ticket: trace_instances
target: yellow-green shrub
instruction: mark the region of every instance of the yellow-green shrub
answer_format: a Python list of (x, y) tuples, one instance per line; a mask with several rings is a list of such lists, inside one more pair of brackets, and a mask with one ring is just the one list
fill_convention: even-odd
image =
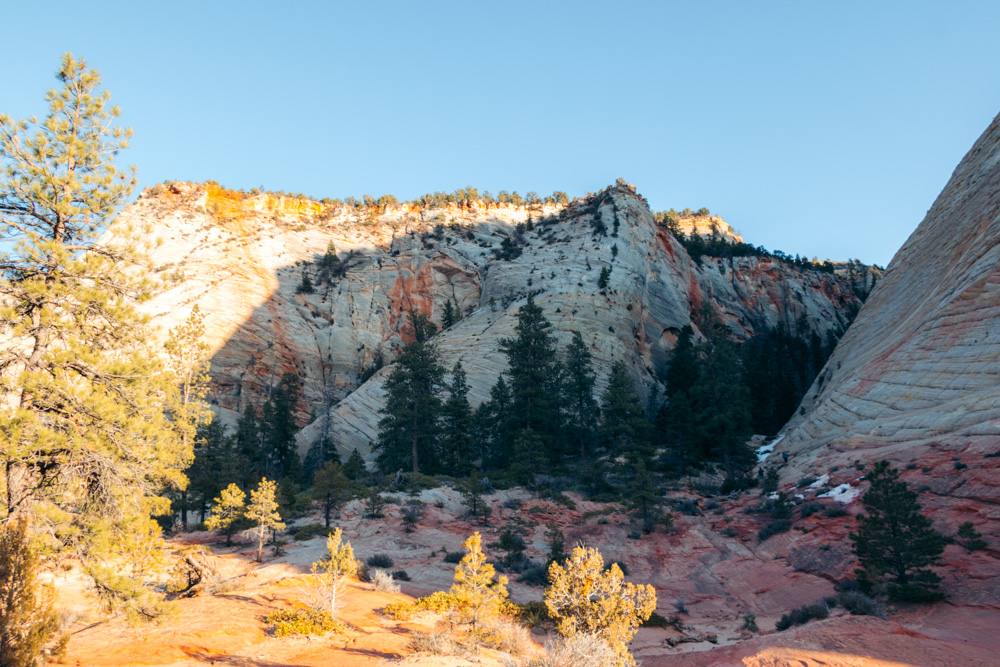
[(280, 637), (295, 635), (323, 635), (333, 631), (343, 635), (346, 631), (346, 626), (335, 620), (329, 612), (310, 609), (300, 609), (298, 610), (283, 610), (275, 612), (265, 617), (265, 623), (271, 626), (275, 636)]

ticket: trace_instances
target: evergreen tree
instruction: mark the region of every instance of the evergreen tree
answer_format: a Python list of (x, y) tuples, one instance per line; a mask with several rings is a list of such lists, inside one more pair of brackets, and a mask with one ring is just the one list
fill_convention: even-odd
[(240, 520), (244, 515), (246, 494), (235, 484), (231, 483), (228, 487), (222, 490), (219, 497), (215, 498), (211, 515), (205, 523), (205, 527), (209, 530), (226, 535), (226, 546), (232, 546), (232, 537), (241, 527)]
[(691, 392), (691, 400), (697, 423), (697, 439), (700, 452), (703, 458), (713, 457), (722, 462), (726, 475), (726, 485), (733, 488), (743, 486), (746, 473), (756, 460), (748, 441), (752, 434), (750, 423), (749, 393), (743, 381), (741, 363), (734, 344), (723, 338), (719, 338), (711, 343), (699, 372), (697, 381)]
[(607, 267), (602, 267), (599, 277), (598, 284), (598, 288), (603, 290), (607, 288), (609, 283), (610, 272)]
[(378, 454), (378, 465), (385, 473), (408, 467), (415, 473), (434, 469), (438, 464), (437, 448), (440, 432), (439, 419), (442, 408), (441, 393), (445, 371), (439, 362), (436, 348), (429, 339), (436, 329), (425, 316), (410, 312), (414, 341), (404, 347), (385, 382), (386, 402), (381, 412), (378, 439), (374, 446)]
[(323, 508), (325, 527), (330, 528), (331, 513), (335, 510), (339, 511), (339, 506), (349, 498), (349, 482), (343, 473), (339, 464), (329, 461), (314, 475), (312, 495), (313, 500), (319, 502)]
[(445, 302), (442, 317), (442, 329), (446, 329), (449, 328), (458, 322), (460, 318), (457, 310), (450, 299)]
[(489, 620), (499, 615), (501, 607), (507, 598), (507, 578), (502, 575), (496, 576), (494, 566), (487, 561), (481, 547), (481, 536), (477, 531), (462, 544), (467, 552), (455, 569), (454, 582), (450, 592), (457, 602), (465, 621), (471, 622), (474, 629), (481, 622)]
[(601, 412), (603, 420), (601, 427), (601, 440), (613, 457), (624, 457), (631, 466), (641, 461), (644, 467), (652, 454), (650, 427), (634, 384), (623, 362), (618, 361), (614, 364), (605, 393), (602, 398)]
[(60, 635), (60, 620), (52, 606), (53, 591), (49, 588), (43, 589), (38, 582), (38, 554), (31, 544), (26, 521), (15, 521), (0, 527), (0, 664), (4, 667), (34, 667), (41, 664), (41, 652), (47, 648), (54, 648), (53, 655), (60, 655), (69, 639), (68, 635)]
[(307, 271), (303, 271), (301, 275), (301, 280), (295, 291), (301, 294), (310, 294), (315, 292), (315, 288)]
[(594, 445), (599, 410), (594, 395), (596, 377), (593, 367), (591, 354), (579, 332), (573, 332), (573, 338), (566, 351), (566, 360), (563, 387), (563, 400), (568, 416), (568, 424), (571, 435), (569, 439), (576, 444), (583, 462)]
[(245, 508), (244, 516), (251, 524), (250, 532), (257, 543), (257, 549), (256, 558), (257, 562), (262, 562), (263, 550), (269, 531), (284, 529), (286, 524), (281, 521), (275, 496), (276, 483), (263, 478), (257, 488), (251, 492), (251, 501)]
[(889, 466), (889, 462), (882, 460), (865, 476), (871, 486), (861, 498), (867, 514), (859, 517), (859, 531), (850, 534), (854, 552), (860, 562), (859, 579), (872, 585), (886, 584), (889, 595), (899, 600), (932, 601), (941, 599), (945, 596), (937, 590), (941, 577), (927, 568), (938, 563), (944, 548), (944, 540), (931, 526), (930, 522), (922, 513), (916, 494), (898, 476), (898, 471)]
[[(116, 225), (104, 236), (117, 208), (128, 200), (135, 182), (134, 172), (119, 172), (112, 162), (132, 133), (114, 124), (120, 112), (110, 105), (110, 95), (100, 90), (100, 75), (67, 53), (57, 74), (60, 87), (48, 93), (49, 112), (42, 120), (17, 121), (0, 114), (0, 235), (5, 241), (0, 248), (0, 339), (19, 343), (0, 346), (0, 472), (6, 492), (0, 500), (0, 514), (6, 523), (41, 513), (48, 518), (47, 534), (90, 564), (117, 550), (121, 540), (142, 518), (169, 512), (168, 488), (181, 488), (192, 451), (179, 437), (179, 413), (172, 423), (164, 408), (176, 404), (177, 380), (166, 370), (134, 303), (149, 294), (152, 283), (135, 270), (152, 235), (147, 226)], [(118, 590), (114, 594), (129, 598), (136, 591)]]
[(187, 473), (189, 480), (187, 491), (190, 497), (189, 503), (192, 510), (197, 511), (201, 522), (205, 522), (208, 504), (224, 487), (224, 480), (234, 479), (237, 475), (237, 455), (235, 451), (233, 438), (228, 434), (224, 425), (217, 419), (199, 427), (195, 437), (195, 459)]
[(344, 465), (342, 471), (349, 480), (358, 480), (366, 471), (366, 467), (364, 461), (356, 448), (354, 448), (346, 463)]
[[(562, 416), (560, 411), (559, 392), (560, 368), (556, 361), (554, 337), (550, 331), (551, 325), (530, 294), (526, 303), (519, 310), (515, 338), (501, 338), (499, 346), (508, 359), (507, 377), (509, 382), (511, 402), (506, 439), (516, 444), (519, 440), (525, 444), (530, 443), (551, 462), (557, 461), (561, 452), (559, 447), (562, 437)], [(520, 437), (525, 431), (531, 434)]]
[(471, 465), (472, 460), (475, 456), (475, 440), (473, 436), (474, 424), (473, 413), (468, 401), (468, 388), (465, 372), (460, 362), (456, 362), (451, 373), (451, 382), (445, 385), (448, 395), (442, 407), (441, 417), (440, 454), (442, 465), (454, 474), (461, 473), (462, 469)]
[(678, 393), (683, 393), (690, 395), (691, 390), (697, 380), (699, 363), (693, 338), (693, 328), (689, 325), (685, 325), (681, 330), (668, 365), (666, 395), (671, 398)]
[(633, 464), (631, 472), (632, 476), (627, 488), (627, 502), (634, 515), (641, 521), (644, 533), (652, 533), (659, 523), (670, 523), (670, 519), (665, 519), (662, 508), (663, 502), (663, 497), (656, 485), (653, 477), (642, 460), (640, 460)]
[[(196, 304), (183, 324), (169, 331), (168, 339), (164, 346), (168, 356), (168, 365), (178, 381), (177, 391), (172, 395), (173, 399), (168, 407), (168, 413), (181, 440), (182, 446), (185, 450), (193, 448), (198, 427), (212, 421), (213, 414), (204, 400), (208, 390), (209, 347), (202, 339), (204, 335), (204, 318)], [(186, 532), (188, 528), (189, 495), (187, 486), (182, 486), (178, 497), (182, 528)]]
[(510, 460), (510, 452), (505, 440), (509, 429), (511, 417), (511, 399), (509, 387), (501, 375), (491, 389), (490, 399), (481, 404), (475, 414), (475, 425), (483, 459), (484, 467), (492, 469), (502, 469), (508, 467)]
[(300, 397), (300, 379), (293, 373), (284, 373), (263, 408), (261, 420), (264, 432), (265, 450), (265, 458), (270, 475), (275, 478), (290, 477), (294, 480), (300, 479), (302, 472), (301, 462), (297, 454), (295, 436), (298, 430), (295, 414)]
[(264, 434), (261, 422), (254, 406), (248, 402), (237, 424), (237, 428), (234, 437), (234, 447), (237, 453), (236, 467), (238, 484), (242, 487), (249, 487), (255, 479), (261, 477), (267, 470), (264, 442)]

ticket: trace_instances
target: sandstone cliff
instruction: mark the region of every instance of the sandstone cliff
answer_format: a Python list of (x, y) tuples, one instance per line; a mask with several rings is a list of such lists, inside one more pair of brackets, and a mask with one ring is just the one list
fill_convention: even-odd
[[(561, 344), (577, 329), (591, 347), (601, 382), (615, 360), (623, 360), (646, 391), (658, 381), (679, 331), (706, 302), (718, 312), (736, 336), (743, 338), (779, 323), (840, 336), (861, 304), (856, 288), (846, 276), (801, 269), (776, 259), (756, 257), (692, 260), (675, 237), (656, 224), (643, 198), (628, 186), (617, 185), (592, 198), (564, 206), (456, 205), (428, 209), (404, 204), (383, 210), (331, 206), (267, 194), (244, 196), (209, 185), (179, 184), (148, 190), (120, 217), (123, 223), (140, 218), (154, 220), (158, 238), (152, 259), (166, 290), (143, 307), (164, 330), (184, 320), (195, 303), (205, 314), (212, 355), (213, 399), (224, 418), (231, 420), (247, 401), (257, 402), (284, 372), (296, 372), (304, 382), (302, 446), (327, 433), (343, 447), (365, 450), (375, 434), (386, 368), (359, 388), (360, 378), (381, 354), (388, 362), (402, 341), (406, 310), (415, 309), (439, 321), (448, 300), (465, 316), (437, 337), (446, 365), (461, 360), (468, 374), (472, 402), (483, 400), (505, 365), (497, 340), (512, 333), (516, 312), (530, 291), (551, 321)], [(322, 272), (318, 263), (331, 241), (339, 258), (334, 271)], [(304, 272), (316, 286), (315, 293), (297, 293)], [(713, 219), (721, 234), (739, 239), (720, 218)], [(607, 289), (597, 288), (602, 268), (611, 271)], [(689, 220), (690, 231), (705, 232)]]

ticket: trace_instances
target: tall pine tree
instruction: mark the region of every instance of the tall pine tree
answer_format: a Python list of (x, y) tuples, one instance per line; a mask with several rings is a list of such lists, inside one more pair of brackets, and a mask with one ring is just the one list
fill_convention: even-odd
[(386, 473), (407, 467), (415, 473), (434, 469), (439, 464), (437, 451), (440, 433), (439, 419), (442, 407), (441, 393), (445, 372), (439, 361), (436, 348), (430, 339), (437, 328), (425, 316), (411, 311), (411, 330), (414, 340), (403, 348), (385, 382), (386, 402), (381, 412), (382, 418), (379, 423), (379, 435), (374, 447), (378, 453), (378, 465)]
[(465, 469), (469, 467), (475, 456), (474, 420), (472, 410), (468, 401), (469, 390), (466, 379), (466, 374), (460, 362), (456, 362), (451, 373), (451, 381), (446, 384), (447, 397), (443, 404), (441, 415), (440, 456), (442, 465), (454, 475), (464, 474)]
[(594, 394), (596, 377), (593, 367), (591, 354), (579, 332), (573, 332), (573, 338), (566, 350), (565, 371), (563, 377), (563, 402), (566, 410), (570, 435), (568, 439), (575, 444), (583, 462), (594, 447), (599, 409)]
[(859, 518), (859, 530), (850, 536), (861, 567), (858, 571), (859, 579), (873, 586), (884, 583), (890, 596), (900, 600), (919, 601), (935, 601), (945, 597), (937, 588), (942, 578), (927, 567), (937, 564), (944, 549), (944, 540), (931, 526), (931, 522), (923, 515), (916, 495), (898, 475), (898, 471), (890, 467), (888, 461), (881, 461), (865, 476), (871, 485), (862, 498), (866, 513)]

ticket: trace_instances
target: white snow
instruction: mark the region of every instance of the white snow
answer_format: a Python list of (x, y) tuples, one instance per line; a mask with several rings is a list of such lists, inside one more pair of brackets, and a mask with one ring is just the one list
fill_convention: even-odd
[(775, 447), (785, 436), (781, 435), (771, 442), (760, 447), (755, 450), (757, 458), (757, 463), (760, 464), (764, 462), (773, 451)]
[(819, 488), (827, 484), (829, 480), (829, 474), (824, 474), (809, 485), (810, 488)]
[(862, 493), (859, 487), (853, 487), (849, 484), (845, 483), (836, 487), (828, 492), (820, 495), (817, 497), (827, 497), (831, 498), (835, 501), (844, 504), (849, 504)]

